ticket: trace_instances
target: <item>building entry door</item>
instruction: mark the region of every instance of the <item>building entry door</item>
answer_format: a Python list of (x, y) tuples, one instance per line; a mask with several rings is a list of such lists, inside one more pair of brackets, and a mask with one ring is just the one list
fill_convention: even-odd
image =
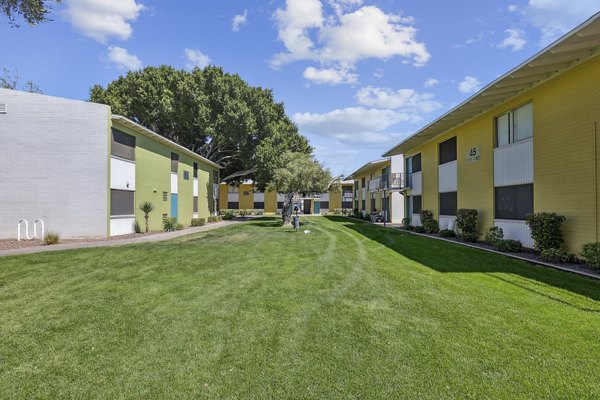
[(304, 202), (304, 206), (303, 208), (304, 214), (311, 214), (311, 200), (309, 199), (305, 199)]
[(314, 205), (314, 209), (313, 213), (316, 214), (320, 214), (320, 201), (316, 201), (315, 199)]

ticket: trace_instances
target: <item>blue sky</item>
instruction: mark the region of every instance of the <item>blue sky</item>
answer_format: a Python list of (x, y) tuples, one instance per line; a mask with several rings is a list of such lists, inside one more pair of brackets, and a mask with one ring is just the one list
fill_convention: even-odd
[(473, 92), (519, 64), (562, 35), (600, 10), (599, 0), (549, 0), (489, 1), (463, 0), (459, 2), (416, 0), (300, 0), (260, 1), (224, 0), (181, 1), (130, 0), (65, 0), (54, 8), (53, 21), (36, 26), (9, 27), (5, 20), (0, 21), (0, 66), (19, 72), (22, 79), (35, 81), (46, 94), (87, 100), (89, 88), (95, 84), (105, 85), (127, 71), (151, 65), (169, 64), (179, 68), (203, 67), (208, 63), (221, 66), (228, 72), (237, 73), (250, 84), (273, 89), (277, 99), (284, 102), (288, 113), (315, 148), (316, 157), (337, 174), (348, 174), (366, 162), (378, 158), (387, 149), (470, 96)]

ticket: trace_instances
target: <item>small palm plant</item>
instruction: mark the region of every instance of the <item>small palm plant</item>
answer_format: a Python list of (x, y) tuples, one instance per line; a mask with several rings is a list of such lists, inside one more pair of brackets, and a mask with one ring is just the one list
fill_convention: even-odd
[(145, 201), (139, 205), (139, 209), (144, 213), (145, 223), (145, 232), (148, 233), (149, 231), (149, 214), (154, 210), (154, 206), (151, 202)]

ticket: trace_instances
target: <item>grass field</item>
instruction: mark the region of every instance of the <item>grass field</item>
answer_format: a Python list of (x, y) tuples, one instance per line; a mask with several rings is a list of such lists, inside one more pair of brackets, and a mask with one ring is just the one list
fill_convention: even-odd
[(340, 218), (302, 218), (309, 235), (278, 227), (278, 220), (265, 218), (166, 242), (0, 258), (0, 398), (145, 398), (317, 398), (520, 399), (547, 398), (600, 399), (600, 282), (536, 266), (497, 255)]

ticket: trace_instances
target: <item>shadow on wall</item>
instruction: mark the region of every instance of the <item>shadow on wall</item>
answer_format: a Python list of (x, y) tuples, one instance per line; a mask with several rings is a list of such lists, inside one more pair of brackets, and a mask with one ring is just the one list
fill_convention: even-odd
[[(500, 255), (447, 242), (430, 239), (395, 230), (387, 229), (361, 221), (348, 218), (332, 216), (325, 216), (329, 220), (338, 222), (366, 237), (383, 245), (412, 260), (437, 271), (444, 273), (485, 273), (494, 278), (567, 305), (581, 309), (585, 311), (600, 312), (600, 304), (592, 308), (583, 308), (570, 302), (567, 295), (562, 298), (545, 290), (544, 285), (548, 285), (587, 297), (596, 301), (600, 301), (600, 281), (532, 264)], [(511, 280), (509, 275), (495, 275), (494, 273), (514, 274), (526, 279)]]

